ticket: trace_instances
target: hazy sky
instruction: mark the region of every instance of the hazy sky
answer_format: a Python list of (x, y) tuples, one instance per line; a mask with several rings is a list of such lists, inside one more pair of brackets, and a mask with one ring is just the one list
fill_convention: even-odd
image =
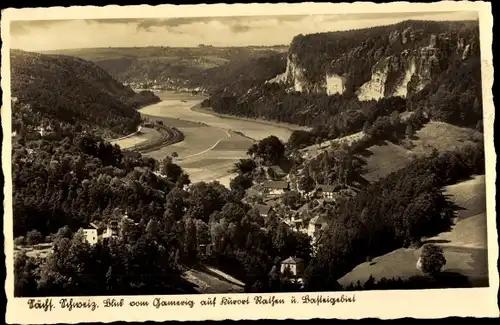
[(430, 13), (364, 14), (289, 16), (221, 17), (193, 18), (141, 19), (77, 20), (16, 21), (11, 23), (11, 47), (31, 51), (39, 51), (61, 49), (99, 47), (168, 46), (175, 47), (189, 47), (204, 44), (218, 46), (271, 45), (289, 44), (294, 35), (362, 28), (396, 23), (408, 19), (433, 20), (478, 20), (477, 12), (442, 12), (440, 13)]

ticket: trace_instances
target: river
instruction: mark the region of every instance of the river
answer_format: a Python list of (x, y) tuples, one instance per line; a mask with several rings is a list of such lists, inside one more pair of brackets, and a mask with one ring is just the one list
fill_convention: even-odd
[(186, 136), (183, 141), (147, 154), (149, 156), (160, 159), (175, 152), (178, 156), (176, 161), (190, 176), (191, 182), (204, 181), (208, 182), (216, 180), (227, 186), (234, 173), (230, 170), (236, 161), (246, 157), (246, 151), (255, 140), (259, 140), (271, 135), (275, 135), (283, 141), (287, 141), (294, 128), (301, 128), (288, 125), (282, 125), (269, 122), (228, 117), (222, 117), (199, 110), (191, 109), (201, 103), (205, 97), (183, 93), (176, 93), (172, 91), (162, 91), (155, 94), (161, 98), (161, 102), (142, 108), (140, 111), (143, 116), (152, 120), (161, 120), (165, 125), (178, 128)]

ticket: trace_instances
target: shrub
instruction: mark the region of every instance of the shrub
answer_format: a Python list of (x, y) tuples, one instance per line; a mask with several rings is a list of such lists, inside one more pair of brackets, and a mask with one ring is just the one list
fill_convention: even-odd
[(430, 244), (425, 244), (422, 248), (420, 259), (421, 259), (421, 269), (423, 273), (434, 277), (440, 272), (442, 268), (446, 263), (446, 259), (443, 252), (442, 248), (438, 246)]
[(25, 237), (23, 236), (19, 236), (15, 238), (14, 241), (15, 246), (21, 246), (25, 244)]
[(28, 232), (26, 237), (26, 241), (28, 245), (34, 245), (38, 244), (42, 242), (44, 238), (42, 234), (37, 230), (33, 230), (29, 232)]

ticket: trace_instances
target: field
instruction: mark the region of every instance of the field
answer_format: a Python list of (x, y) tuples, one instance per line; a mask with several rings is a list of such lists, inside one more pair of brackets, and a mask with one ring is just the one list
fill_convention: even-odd
[(368, 148), (363, 155), (366, 162), (364, 178), (372, 182), (404, 167), (412, 161), (414, 156), (411, 151), (390, 142), (385, 142), (385, 144), (373, 146)]
[(339, 143), (337, 144), (345, 143), (349, 144), (355, 141), (360, 139), (364, 136), (364, 132), (359, 132), (347, 136), (330, 140), (325, 141), (317, 145), (312, 145), (299, 150), (303, 155), (305, 157), (314, 157), (326, 150), (334, 143)]
[(28, 257), (39, 258), (45, 258), (52, 250), (52, 244), (50, 243), (48, 244), (42, 244), (31, 246), (15, 246), (14, 253), (14, 255), (24, 251)]
[(407, 150), (403, 146), (388, 142), (384, 144), (370, 147), (364, 152), (364, 159), (366, 160), (365, 173), (365, 178), (370, 181), (374, 181), (379, 178), (387, 176), (388, 174), (406, 166), (415, 157), (430, 154), (434, 148), (441, 152), (455, 149), (481, 140), (482, 134), (472, 129), (462, 128), (445, 123), (432, 121), (426, 124), (423, 128), (419, 130), (411, 141), (413, 145), (412, 150)]
[[(488, 268), (486, 213), (486, 205), (485, 176), (481, 175), (469, 180), (450, 186), (445, 189), (446, 194), (450, 195), (450, 199), (465, 210), (460, 211), (455, 225), (451, 231), (442, 233), (425, 241), (440, 245), (443, 249), (447, 262), (442, 272), (459, 273), (466, 276), (473, 285), (480, 286), (487, 284)], [(365, 282), (371, 274), (375, 279), (388, 278), (407, 278), (411, 276), (421, 274), (415, 266), (421, 252), (417, 249), (399, 249), (382, 256), (375, 258), (370, 262), (366, 262), (359, 265), (339, 280), (340, 285), (347, 285), (356, 281)]]
[(243, 122), (257, 123), (259, 126), (268, 126), (272, 127), (274, 132), (275, 133), (271, 133), (279, 138), (284, 142), (288, 141), (290, 135), (292, 131), (297, 130), (310, 130), (310, 128), (293, 124), (278, 122), (264, 120), (260, 120), (224, 114), (220, 114), (215, 112), (209, 108), (204, 108), (199, 105), (196, 105), (191, 108), (192, 111), (198, 112), (215, 116), (224, 119), (228, 119), (232, 121), (235, 126), (243, 125), (241, 126), (247, 127), (239, 130), (250, 137), (249, 132), (251, 133), (256, 132), (257, 136), (251, 138), (260, 140), (264, 137), (270, 135), (268, 134), (263, 135), (260, 132), (261, 127), (254, 129), (256, 127), (254, 126), (247, 128), (252, 125), (246, 124), (239, 124), (238, 121)]
[(415, 146), (411, 151), (419, 155), (431, 153), (433, 148), (435, 148), (439, 151), (452, 150), (465, 145), (474, 143), (482, 140), (483, 136), (482, 134), (472, 129), (458, 127), (446, 123), (433, 121), (426, 124), (423, 128), (416, 132), (415, 139), (412, 141)]
[(228, 184), (227, 176), (235, 162), (246, 156), (246, 152), (253, 142), (248, 138), (219, 126), (217, 117), (209, 115), (191, 111), (190, 108), (200, 102), (185, 94), (176, 94), (169, 91), (167, 99), (158, 104), (147, 107), (141, 110), (142, 115), (153, 121), (160, 120), (166, 126), (178, 128), (184, 135), (184, 140), (169, 146), (163, 147), (146, 155), (160, 159), (175, 152), (178, 156), (175, 160), (190, 176), (191, 181), (210, 181), (222, 178)]

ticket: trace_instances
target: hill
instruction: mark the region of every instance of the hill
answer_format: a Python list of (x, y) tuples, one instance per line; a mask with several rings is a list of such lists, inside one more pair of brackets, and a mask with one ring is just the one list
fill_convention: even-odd
[(228, 70), (227, 63), (242, 63), (252, 59), (286, 51), (287, 49), (281, 46), (271, 47), (224, 47), (200, 46), (187, 48), (158, 47), (108, 48), (74, 49), (53, 51), (44, 53), (70, 55), (92, 61), (101, 67), (120, 81), (142, 88), (146, 88), (154, 86), (170, 89), (195, 88), (199, 87), (204, 88), (213, 85), (213, 81), (209, 78), (216, 76), (211, 70), (221, 66), (223, 71)]
[(13, 110), (13, 129), (17, 132), (24, 132), (28, 129), (35, 129), (42, 126), (51, 128), (71, 125), (80, 129), (97, 129), (101, 132), (115, 134), (126, 134), (135, 130), (140, 122), (140, 116), (136, 108), (152, 103), (158, 102), (159, 98), (150, 92), (135, 93), (130, 87), (125, 86), (114, 79), (105, 71), (89, 61), (69, 56), (49, 55), (13, 50), (11, 55)]
[(423, 126), (413, 137), (410, 141), (405, 144), (396, 144), (389, 141), (369, 147), (361, 153), (366, 161), (364, 176), (367, 180), (372, 181), (383, 177), (404, 167), (416, 157), (430, 155), (434, 149), (439, 152), (450, 151), (482, 141), (482, 134), (472, 129), (458, 127), (446, 123), (431, 121)]
[[(486, 217), (485, 176), (481, 175), (445, 188), (445, 193), (451, 196), (452, 201), (460, 207), (456, 223), (451, 230), (430, 238), (426, 241), (441, 245), (444, 250), (445, 257), (447, 261), (443, 271), (459, 273), (468, 277), (470, 282), (480, 285), (484, 285), (488, 274), (487, 255)], [(421, 274), (416, 268), (416, 263), (419, 257), (419, 249), (407, 248), (401, 248), (376, 258), (371, 261), (360, 264), (351, 271), (338, 280), (343, 287), (358, 281), (364, 283), (371, 275), (377, 281), (383, 278), (407, 278)]]

